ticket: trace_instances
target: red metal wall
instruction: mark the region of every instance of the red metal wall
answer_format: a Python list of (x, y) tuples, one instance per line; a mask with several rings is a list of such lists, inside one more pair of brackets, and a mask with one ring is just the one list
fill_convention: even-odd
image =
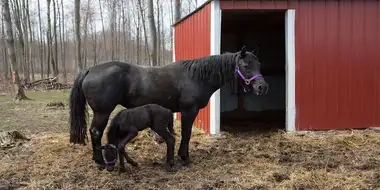
[(221, 1), (221, 9), (286, 9), (291, 8), (296, 10), (296, 120), (296, 130), (325, 129), (362, 128), (373, 126), (380, 126), (380, 23), (380, 1), (373, 0), (333, 1), (286, 1), (282, 0), (262, 1)]
[[(175, 57), (176, 61), (181, 60), (190, 59), (194, 59), (210, 55), (210, 37), (211, 7), (210, 3), (204, 7), (197, 12), (186, 19), (179, 23), (175, 27), (174, 37), (175, 43)], [(199, 113), (194, 122), (194, 125), (202, 129), (209, 134), (210, 130), (210, 114), (209, 103), (205, 108), (201, 109)], [(177, 119), (180, 119), (180, 113), (177, 114)]]

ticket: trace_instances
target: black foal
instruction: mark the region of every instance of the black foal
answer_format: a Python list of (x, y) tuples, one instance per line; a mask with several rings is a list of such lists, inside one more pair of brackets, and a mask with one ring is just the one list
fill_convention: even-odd
[(143, 130), (149, 127), (164, 139), (167, 145), (167, 153), (166, 157), (167, 161), (165, 167), (167, 171), (172, 171), (174, 164), (175, 133), (173, 127), (173, 114), (170, 110), (156, 104), (147, 104), (142, 106), (134, 108), (122, 110), (112, 119), (107, 136), (107, 144), (102, 147), (103, 158), (106, 164), (107, 171), (110, 171), (114, 169), (117, 159), (117, 154), (119, 158), (119, 172), (125, 172), (124, 158), (133, 166), (137, 166), (138, 164), (130, 158), (125, 151), (125, 145), (137, 136), (138, 132)]

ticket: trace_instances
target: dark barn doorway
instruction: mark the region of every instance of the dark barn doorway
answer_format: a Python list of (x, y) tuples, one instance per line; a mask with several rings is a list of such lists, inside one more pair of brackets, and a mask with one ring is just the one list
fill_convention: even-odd
[(285, 47), (285, 11), (268, 11), (246, 10), (228, 10), (222, 12), (221, 43), (221, 52), (235, 52), (240, 50), (243, 45), (252, 50), (258, 45), (260, 49), (258, 55), (262, 66), (261, 71), (270, 88), (266, 96), (259, 97), (253, 94), (248, 93), (244, 93), (243, 88), (236, 83), (229, 83), (223, 86), (220, 91), (221, 131), (244, 131), (259, 130), (268, 131), (274, 129), (285, 129), (286, 103), (286, 81), (285, 60), (286, 56)]

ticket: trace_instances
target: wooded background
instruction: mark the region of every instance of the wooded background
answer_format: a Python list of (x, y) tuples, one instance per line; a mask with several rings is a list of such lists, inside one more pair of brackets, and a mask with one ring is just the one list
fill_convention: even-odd
[[(13, 41), (15, 49), (16, 63), (14, 70), (18, 71), (22, 83), (33, 81), (38, 79), (59, 76), (60, 82), (68, 82), (67, 74), (112, 60), (122, 61), (140, 65), (163, 65), (172, 63), (172, 23), (189, 13), (206, 1), (204, 0), (64, 0), (2, 0), (0, 55), (0, 71), (6, 79), (10, 79), (12, 71), (10, 55), (7, 49), (7, 22), (10, 21), (13, 34)], [(10, 20), (5, 16), (6, 1), (9, 5)]]

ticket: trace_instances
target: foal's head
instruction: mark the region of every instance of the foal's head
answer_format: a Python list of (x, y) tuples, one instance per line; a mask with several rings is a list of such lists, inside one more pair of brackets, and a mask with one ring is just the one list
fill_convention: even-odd
[[(258, 59), (255, 50), (251, 52), (247, 51), (245, 46), (243, 46), (243, 48), (238, 52), (236, 53), (238, 54), (235, 59), (236, 67), (236, 71), (239, 76), (242, 80), (239, 80), (243, 87), (246, 92), (252, 91), (252, 89), (255, 91), (256, 95), (260, 96), (266, 94), (268, 90), (268, 85), (264, 79), (260, 72), (261, 66), (261, 64)], [(258, 50), (257, 47), (256, 50)]]
[(104, 161), (106, 165), (106, 169), (109, 171), (110, 171), (114, 170), (115, 164), (116, 166), (118, 152), (117, 151), (117, 147), (111, 144), (107, 144), (101, 147), (101, 148)]

